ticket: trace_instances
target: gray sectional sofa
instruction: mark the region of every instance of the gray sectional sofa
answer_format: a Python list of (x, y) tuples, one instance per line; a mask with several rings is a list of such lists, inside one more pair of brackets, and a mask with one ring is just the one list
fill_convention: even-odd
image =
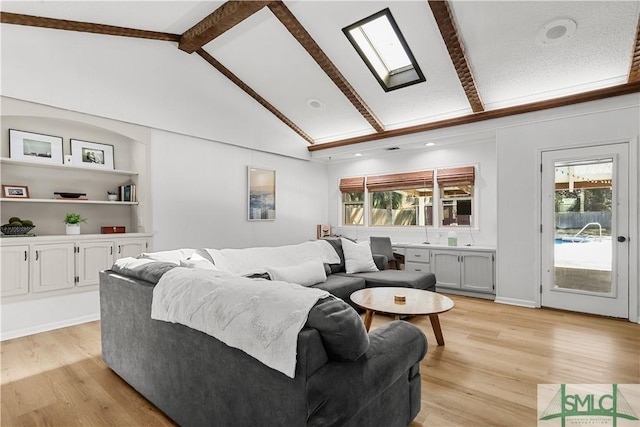
[(361, 289), (375, 287), (407, 287), (436, 292), (436, 279), (434, 273), (415, 272), (400, 270), (386, 270), (389, 261), (386, 256), (379, 254), (372, 254), (376, 265), (380, 271), (346, 274), (345, 259), (340, 238), (330, 238), (325, 240), (332, 245), (340, 258), (340, 263), (328, 265), (326, 269), (327, 273), (327, 280), (312, 286), (317, 288), (323, 289), (353, 305), (349, 297), (354, 292)]
[(295, 377), (291, 378), (268, 367), (240, 350), (233, 348), (210, 336), (182, 325), (154, 320), (150, 318), (153, 290), (160, 277), (176, 264), (151, 262), (141, 269), (124, 273), (111, 270), (100, 272), (100, 287), (102, 356), (105, 363), (135, 389), (181, 426), (231, 426), (248, 425), (271, 426), (407, 426), (420, 411), (421, 391), (419, 363), (427, 352), (427, 339), (418, 328), (404, 321), (393, 321), (367, 334), (359, 316), (352, 307), (332, 296), (321, 300), (312, 308), (305, 326), (298, 335)]
[(164, 274), (182, 263), (157, 261), (168, 255), (186, 257), (195, 252), (191, 249), (183, 249), (157, 256), (146, 254), (150, 261), (135, 268), (120, 268), (118, 262), (113, 268), (100, 274), (102, 358), (109, 367), (174, 421), (183, 426), (228, 426), (249, 425), (272, 426), (407, 426), (419, 413), (421, 404), (420, 363), (427, 351), (426, 337), (418, 328), (404, 321), (391, 321), (368, 334), (360, 317), (350, 304), (350, 293), (365, 287), (384, 286), (403, 286), (435, 291), (435, 277), (431, 274), (386, 270), (387, 257), (372, 255), (381, 271), (347, 274), (340, 244), (339, 240), (332, 243), (340, 259), (340, 263), (324, 265), (328, 280), (310, 286), (328, 291), (332, 296), (322, 299), (311, 309), (305, 325), (298, 335), (295, 376), (291, 378), (263, 364), (239, 349), (233, 348), (213, 337), (183, 325), (151, 319), (151, 307), (154, 287)]

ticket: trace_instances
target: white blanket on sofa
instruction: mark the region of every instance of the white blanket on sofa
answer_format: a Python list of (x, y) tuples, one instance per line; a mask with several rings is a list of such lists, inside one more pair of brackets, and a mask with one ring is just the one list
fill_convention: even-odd
[(299, 244), (270, 247), (253, 247), (241, 249), (205, 249), (213, 260), (217, 268), (235, 275), (246, 275), (266, 273), (269, 267), (284, 267), (299, 264), (309, 260), (321, 259), (323, 263), (334, 264), (340, 262), (340, 258), (334, 248), (327, 242), (322, 240), (304, 242)]
[(234, 276), (218, 271), (176, 267), (163, 275), (154, 289), (151, 315), (153, 319), (182, 324), (210, 335), (232, 347), (240, 349), (268, 366), (279, 371), (292, 378), (295, 374), (297, 343), (298, 334), (306, 322), (309, 311), (319, 299), (326, 297), (329, 293), (323, 290), (303, 287), (295, 284)]

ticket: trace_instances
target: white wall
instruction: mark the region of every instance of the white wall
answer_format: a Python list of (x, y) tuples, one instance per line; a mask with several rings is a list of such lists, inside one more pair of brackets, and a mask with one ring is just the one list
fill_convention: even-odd
[(540, 283), (540, 244), (539, 237), (540, 211), (539, 188), (540, 175), (539, 168), (541, 150), (610, 142), (631, 141), (635, 158), (630, 160), (632, 201), (630, 239), (630, 285), (632, 301), (637, 301), (638, 281), (638, 256), (637, 247), (639, 222), (638, 217), (638, 136), (640, 132), (640, 94), (564, 108), (531, 115), (529, 122), (497, 129), (498, 175), (498, 240), (497, 289), (500, 301), (535, 306), (540, 303), (538, 287)]
[(309, 158), (306, 142), (259, 104), (196, 54), (189, 55), (177, 49), (176, 43), (36, 28), (4, 24), (0, 27), (2, 72), (1, 79), (1, 95), (151, 127), (305, 159)]
[[(474, 243), (478, 245), (497, 245), (496, 270), (496, 301), (532, 307), (539, 306), (540, 263), (539, 218), (540, 203), (538, 191), (540, 151), (546, 149), (624, 140), (631, 142), (630, 177), (631, 200), (630, 253), (630, 320), (638, 321), (640, 309), (639, 286), (640, 268), (638, 244), (640, 237), (640, 186), (638, 182), (640, 157), (638, 143), (640, 132), (640, 94), (632, 94), (623, 96), (438, 130), (373, 142), (314, 152), (314, 157), (325, 159), (351, 157), (354, 152), (374, 153), (367, 157), (336, 161), (330, 159), (328, 178), (329, 220), (334, 227), (340, 222), (338, 178), (375, 173), (387, 173), (425, 169), (436, 167), (474, 163), (478, 165), (480, 191), (479, 198), (479, 230), (474, 235)], [(425, 240), (424, 232), (413, 229), (401, 230), (395, 228), (341, 227), (335, 229), (337, 233), (366, 240), (370, 235), (389, 235), (394, 241), (421, 242)], [(382, 153), (382, 147), (392, 144), (401, 148), (414, 149), (425, 141), (445, 142), (444, 148)], [(487, 141), (487, 134), (494, 135), (489, 142), (473, 143), (474, 135), (481, 141)], [(428, 232), (430, 241), (437, 237), (437, 230)], [(457, 146), (455, 139), (468, 141)]]
[[(271, 246), (296, 243), (316, 238), (316, 225), (327, 221), (327, 195), (326, 165), (237, 147), (163, 131), (154, 131), (152, 135), (150, 164), (152, 180), (152, 192), (154, 223), (154, 250), (163, 250), (180, 247), (239, 248), (253, 246)], [(249, 165), (276, 170), (276, 206), (277, 216), (275, 221), (247, 221), (247, 169)]]
[(357, 227), (353, 226), (339, 227), (341, 220), (341, 195), (338, 187), (340, 178), (356, 176), (416, 171), (447, 167), (476, 165), (476, 212), (477, 230), (456, 228), (459, 245), (471, 244), (485, 246), (495, 246), (497, 241), (496, 202), (496, 151), (495, 140), (483, 141), (460, 145), (451, 140), (444, 147), (423, 147), (417, 150), (389, 152), (382, 155), (357, 157), (349, 161), (330, 162), (328, 176), (329, 198), (329, 220), (334, 229), (334, 233), (365, 240), (372, 235), (377, 236), (382, 235), (391, 237), (394, 242), (420, 243), (427, 240), (426, 232), (431, 243), (439, 243), (440, 233), (445, 233), (452, 229), (448, 227), (427, 230), (423, 227)]

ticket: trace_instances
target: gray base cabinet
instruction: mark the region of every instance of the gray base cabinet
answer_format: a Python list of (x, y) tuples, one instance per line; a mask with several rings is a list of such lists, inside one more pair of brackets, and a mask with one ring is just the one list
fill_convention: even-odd
[(494, 252), (482, 252), (446, 250), (431, 250), (431, 272), (435, 274), (437, 287), (456, 289), (475, 292), (495, 294)]

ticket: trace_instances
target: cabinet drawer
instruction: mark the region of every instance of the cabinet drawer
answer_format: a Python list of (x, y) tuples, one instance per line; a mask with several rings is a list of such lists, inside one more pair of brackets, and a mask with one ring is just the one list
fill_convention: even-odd
[(427, 249), (411, 248), (407, 248), (405, 252), (405, 259), (407, 263), (413, 262), (424, 263), (429, 263), (429, 250)]
[(406, 262), (405, 264), (404, 271), (425, 272), (430, 272), (430, 268), (428, 263), (420, 262)]

